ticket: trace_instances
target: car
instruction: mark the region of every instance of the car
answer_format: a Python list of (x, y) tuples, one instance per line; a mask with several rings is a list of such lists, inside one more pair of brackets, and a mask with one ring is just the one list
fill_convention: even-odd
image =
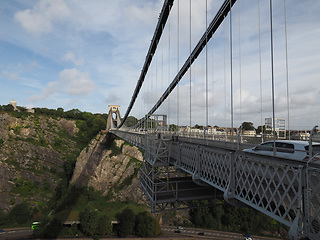
[(4, 232), (2, 231), (4, 230), (0, 229), (0, 233)]
[(204, 232), (199, 232), (198, 235), (203, 236), (205, 235)]
[(181, 231), (180, 230), (176, 230), (176, 231), (173, 232), (175, 233), (181, 233)]
[[(276, 140), (275, 142), (273, 141), (268, 141), (260, 144), (253, 148), (249, 149), (245, 149), (242, 151), (246, 152), (264, 155), (271, 156), (273, 156), (274, 145), (275, 143), (276, 153), (275, 157), (276, 156), (277, 157), (296, 160), (301, 160), (307, 161), (309, 158), (309, 142), (307, 141), (289, 140)], [(316, 143), (314, 142), (312, 143), (313, 151), (313, 155), (320, 153), (320, 143)], [(317, 154), (316, 159), (318, 156)]]
[(178, 226), (177, 229), (182, 230), (184, 228), (182, 226)]
[(251, 236), (252, 235), (247, 234), (243, 235), (245, 236), (244, 240), (253, 240)]

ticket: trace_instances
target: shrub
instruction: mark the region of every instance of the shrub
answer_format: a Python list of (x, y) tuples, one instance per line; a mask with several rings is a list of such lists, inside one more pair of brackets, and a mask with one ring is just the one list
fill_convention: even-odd
[(85, 211), (80, 213), (80, 225), (83, 233), (89, 236), (100, 236), (108, 234), (112, 233), (111, 232), (111, 222), (109, 218), (105, 215), (100, 214), (97, 210), (90, 207), (88, 207), (84, 210)]
[(158, 222), (153, 218), (145, 211), (140, 213), (136, 216), (135, 229), (136, 235), (137, 235), (141, 237), (153, 237), (159, 235), (161, 232), (161, 228)]
[(32, 217), (32, 213), (31, 209), (27, 203), (25, 202), (23, 202), (23, 203), (15, 205), (12, 209), (9, 214), (9, 221), (12, 223), (17, 222), (15, 223), (22, 224), (28, 222), (31, 218)]
[(116, 216), (117, 220), (120, 222), (118, 232), (118, 236), (123, 237), (128, 237), (126, 236), (131, 235), (134, 233), (135, 219), (135, 215), (131, 209), (126, 208), (126, 209)]

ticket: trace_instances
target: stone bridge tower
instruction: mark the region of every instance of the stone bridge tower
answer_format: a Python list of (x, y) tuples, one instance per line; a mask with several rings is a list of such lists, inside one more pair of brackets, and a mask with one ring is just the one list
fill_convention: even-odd
[(107, 122), (107, 129), (105, 130), (109, 130), (111, 128), (115, 128), (120, 125), (121, 121), (120, 111), (119, 110), (120, 106), (118, 105), (109, 105), (109, 110)]

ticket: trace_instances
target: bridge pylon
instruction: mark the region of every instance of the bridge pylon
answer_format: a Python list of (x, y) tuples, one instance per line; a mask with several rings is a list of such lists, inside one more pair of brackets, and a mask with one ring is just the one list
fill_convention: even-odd
[(110, 130), (111, 128), (115, 128), (120, 125), (120, 124), (122, 120), (120, 114), (120, 109), (119, 111), (120, 106), (118, 105), (109, 105), (109, 110), (107, 122), (107, 126), (106, 130)]

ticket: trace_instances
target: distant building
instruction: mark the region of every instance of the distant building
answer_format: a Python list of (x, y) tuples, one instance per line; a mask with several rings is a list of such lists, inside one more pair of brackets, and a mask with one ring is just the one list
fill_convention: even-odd
[(255, 137), (256, 135), (256, 130), (243, 130), (243, 134), (244, 136)]
[[(265, 118), (265, 126), (267, 131), (272, 131), (274, 130), (279, 138), (286, 138), (286, 120), (282, 118), (274, 118), (276, 119), (270, 118)], [(273, 125), (274, 123), (274, 127)]]
[(18, 111), (17, 106), (17, 100), (16, 102), (13, 98), (10, 102), (9, 100), (9, 104), (13, 106), (14, 107), (14, 111)]
[[(17, 107), (17, 101), (13, 99), (10, 101), (9, 100), (9, 104), (13, 106), (15, 112), (16, 111), (20, 112), (20, 111)], [(26, 110), (26, 112), (32, 113), (36, 112), (35, 111), (33, 108), (29, 109), (30, 108), (25, 108)]]

